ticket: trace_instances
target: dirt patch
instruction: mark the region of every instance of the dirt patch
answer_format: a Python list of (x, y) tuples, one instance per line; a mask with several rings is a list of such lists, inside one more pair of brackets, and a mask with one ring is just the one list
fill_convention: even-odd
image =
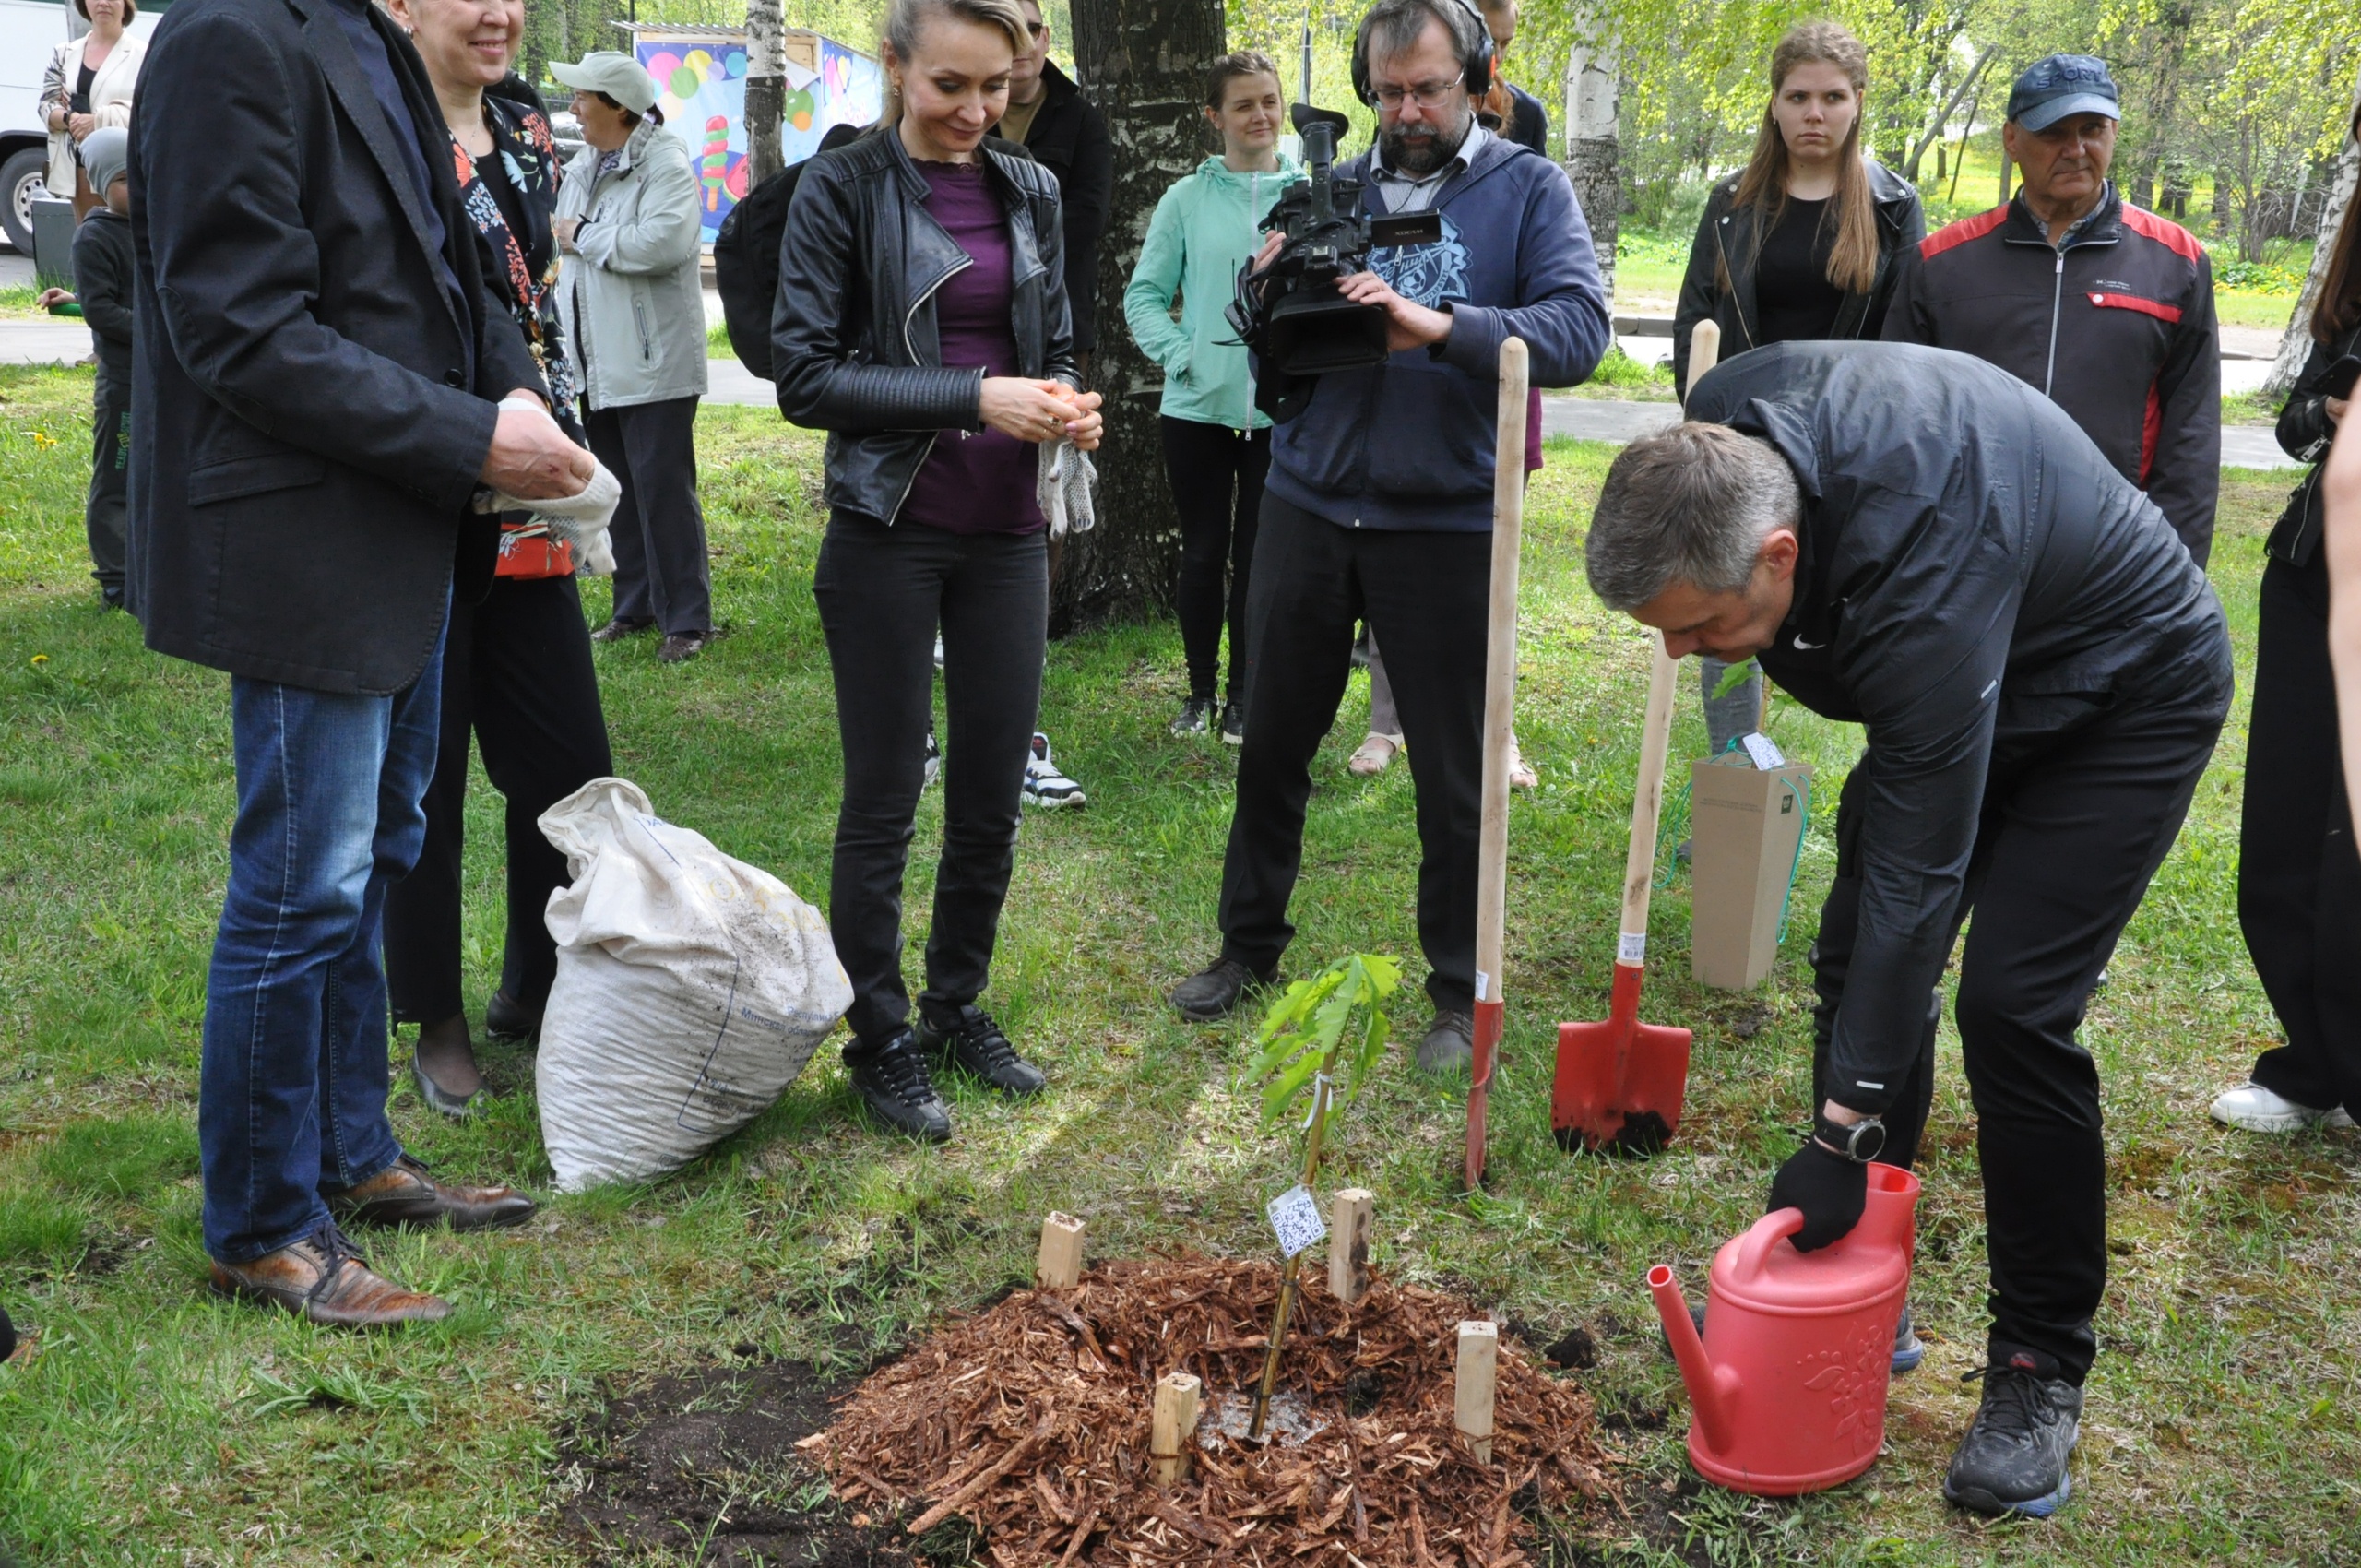
[[(1609, 1490), (1587, 1395), (1546, 1374), (1511, 1338), (1501, 1342), (1490, 1462), (1476, 1461), (1453, 1428), (1456, 1324), (1487, 1315), (1460, 1297), (1381, 1279), (1350, 1309), (1307, 1278), (1283, 1360), (1276, 1442), (1246, 1438), (1246, 1394), (1259, 1376), (1280, 1272), (1274, 1264), (1185, 1257), (1105, 1265), (1069, 1291), (1018, 1290), (997, 1307), (950, 1325), (860, 1385), (835, 1426), (802, 1446), (835, 1477), (838, 1493), (879, 1511), (914, 1512), (913, 1528), (965, 1518), (979, 1553), (1003, 1568), (1138, 1562), (1287, 1562), (1320, 1568), (1527, 1564), (1537, 1515), (1583, 1514)], [(1148, 1478), (1148, 1416), (1153, 1384), (1175, 1371), (1202, 1378), (1205, 1398), (1186, 1480), (1159, 1489)]]
[(800, 1362), (774, 1362), (763, 1365), (721, 1366), (663, 1379), (616, 1396), (562, 1436), (555, 1475), (561, 1515), (590, 1561), (605, 1562), (659, 1549), (702, 1565), (796, 1564), (802, 1568), (906, 1568), (915, 1561), (890, 1527), (872, 1527), (859, 1512), (829, 1498), (825, 1480), (795, 1454), (796, 1442), (825, 1427), (835, 1415), (826, 1400), (843, 1387)]

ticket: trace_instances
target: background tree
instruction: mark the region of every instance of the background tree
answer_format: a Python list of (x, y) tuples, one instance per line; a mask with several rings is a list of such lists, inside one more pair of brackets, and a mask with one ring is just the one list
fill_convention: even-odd
[(1169, 604), (1178, 572), (1179, 529), (1163, 467), (1157, 413), (1163, 377), (1122, 327), (1120, 304), (1157, 199), (1213, 149), (1201, 113), (1205, 71), (1227, 48), (1226, 17), (1220, 0), (1073, 0), (1073, 55), (1083, 91), (1108, 119), (1114, 148), (1114, 182), (1108, 227), (1099, 247), (1098, 332), (1090, 380), (1105, 397), (1106, 439), (1097, 459), (1101, 484), (1097, 529), (1068, 539), (1053, 599), (1052, 628), (1133, 614)]
[(744, 114), (748, 149), (747, 188), (751, 190), (783, 167), (780, 134), (784, 96), (784, 18), (781, 0), (748, 0), (745, 20), (748, 42), (748, 71), (745, 89)]

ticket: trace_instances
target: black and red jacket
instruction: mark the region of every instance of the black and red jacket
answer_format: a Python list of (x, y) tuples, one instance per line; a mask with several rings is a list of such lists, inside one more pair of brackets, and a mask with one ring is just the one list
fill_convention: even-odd
[(2208, 558), (2219, 485), (2220, 365), (2210, 259), (2189, 232), (2165, 219), (2123, 202), (2111, 184), (2100, 206), (2057, 250), (2021, 197), (1926, 237), (1904, 268), (1885, 319), (1882, 337), (1964, 351), (2007, 370), (2058, 403), (2118, 469), (2157, 505), (2201, 567)]

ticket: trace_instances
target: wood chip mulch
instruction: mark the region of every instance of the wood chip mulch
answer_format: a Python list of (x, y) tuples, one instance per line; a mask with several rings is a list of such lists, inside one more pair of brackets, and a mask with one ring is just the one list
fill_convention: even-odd
[[(1551, 1379), (1509, 1337), (1500, 1345), (1492, 1464), (1477, 1463), (1453, 1428), (1456, 1324), (1489, 1315), (1445, 1293), (1376, 1279), (1357, 1307), (1346, 1308), (1307, 1267), (1283, 1355), (1280, 1386), (1320, 1428), (1299, 1446), (1204, 1441), (1225, 1397), (1257, 1382), (1280, 1277), (1275, 1264), (1188, 1257), (1113, 1263), (1090, 1270), (1072, 1291), (1023, 1291), (939, 1332), (854, 1390), (834, 1426), (800, 1444), (845, 1498), (904, 1515), (908, 1535), (921, 1536), (955, 1514), (980, 1529), (979, 1559), (1003, 1568), (1224, 1562), (1264, 1568), (1514, 1568), (1528, 1564), (1534, 1512), (1568, 1512), (1609, 1495), (1591, 1401), (1577, 1386)], [(1167, 1491), (1151, 1484), (1148, 1449), (1153, 1383), (1177, 1370), (1204, 1379), (1205, 1411), (1189, 1479)]]

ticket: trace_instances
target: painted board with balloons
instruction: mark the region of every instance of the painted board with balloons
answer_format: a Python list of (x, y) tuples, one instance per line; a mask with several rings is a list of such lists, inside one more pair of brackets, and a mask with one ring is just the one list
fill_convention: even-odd
[[(718, 28), (668, 29), (635, 28), (635, 54), (655, 79), (666, 128), (684, 140), (699, 180), (701, 238), (710, 244), (732, 207), (745, 195), (748, 175), (743, 116), (747, 56), (743, 31)], [(783, 160), (790, 165), (815, 153), (823, 133), (836, 124), (867, 125), (882, 113), (883, 72), (875, 58), (814, 33), (790, 29), (785, 39), (786, 77), (781, 131)]]

